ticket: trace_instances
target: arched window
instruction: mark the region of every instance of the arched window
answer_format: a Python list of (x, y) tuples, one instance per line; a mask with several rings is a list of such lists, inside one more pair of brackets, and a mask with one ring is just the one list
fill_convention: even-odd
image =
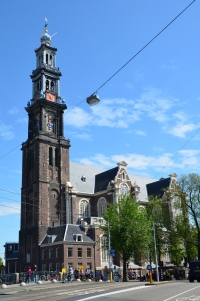
[(81, 200), (80, 203), (80, 217), (85, 217), (83, 218), (87, 217), (90, 217), (90, 205), (89, 201), (85, 200)]
[(97, 207), (98, 211), (98, 217), (102, 217), (103, 215), (103, 213), (106, 209), (107, 211), (107, 202), (105, 198), (101, 197), (98, 201)]
[(120, 188), (120, 193), (121, 195), (125, 195), (128, 194), (128, 187), (126, 183), (121, 183)]

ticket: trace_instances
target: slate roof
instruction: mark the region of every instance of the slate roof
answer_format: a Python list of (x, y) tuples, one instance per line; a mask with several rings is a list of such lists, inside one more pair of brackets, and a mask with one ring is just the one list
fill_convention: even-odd
[[(82, 226), (80, 225), (68, 224), (64, 224), (66, 225), (63, 225), (55, 227), (49, 227), (45, 236), (41, 244), (48, 244), (48, 236), (56, 236), (55, 240), (52, 242), (63, 242), (63, 241), (71, 243), (72, 243), (76, 242), (75, 234), (81, 234), (82, 236), (82, 242), (89, 243), (94, 243), (94, 241), (90, 235), (86, 234)], [(80, 242), (77, 242), (78, 243), (80, 244)]]
[(73, 242), (75, 241), (74, 236), (74, 234), (81, 234), (82, 236), (83, 242), (93, 243), (94, 241), (90, 235), (86, 234), (82, 226), (80, 225), (68, 224), (67, 226), (65, 238), (65, 241), (69, 242)]
[[(71, 162), (70, 163), (70, 182), (77, 192), (82, 192), (92, 194), (94, 193), (95, 179), (95, 175), (103, 172), (105, 169), (93, 167), (91, 166), (83, 165)], [(83, 175), (86, 179), (86, 180), (84, 183), (81, 179)]]
[(115, 167), (115, 168), (105, 171), (95, 176), (95, 190), (94, 188), (95, 193), (98, 192), (105, 190), (106, 190), (107, 187), (109, 182), (114, 179), (117, 174), (118, 170), (118, 167)]
[(170, 183), (170, 178), (165, 178), (167, 179), (162, 179), (160, 180), (146, 185), (147, 189), (147, 192), (149, 196), (157, 196), (162, 197), (164, 193), (164, 191), (163, 190), (169, 187)]
[(42, 244), (46, 244), (48, 243), (48, 239), (47, 235), (50, 236), (56, 236), (55, 240), (53, 241), (55, 242), (59, 242), (64, 240), (65, 231), (66, 229), (66, 225), (60, 225), (62, 226), (53, 227), (49, 227), (47, 231), (46, 235), (43, 240), (42, 243)]
[[(100, 168), (70, 162), (70, 182), (77, 192), (82, 192), (92, 194), (95, 192), (98, 192), (107, 188), (108, 183), (110, 180), (114, 180), (114, 178), (118, 170), (118, 166), (112, 169), (107, 170)], [(143, 202), (148, 202), (146, 185), (150, 183), (155, 182), (155, 179), (145, 177), (137, 176), (130, 174), (127, 169), (132, 185), (136, 182), (140, 189), (139, 200)], [(84, 175), (86, 179), (84, 183), (81, 179)]]

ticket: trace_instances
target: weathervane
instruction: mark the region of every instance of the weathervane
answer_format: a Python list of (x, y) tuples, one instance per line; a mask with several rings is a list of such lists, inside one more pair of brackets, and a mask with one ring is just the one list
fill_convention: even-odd
[(46, 17), (45, 19), (45, 23), (44, 27), (46, 28), (48, 25), (47, 21), (48, 22), (47, 18)]

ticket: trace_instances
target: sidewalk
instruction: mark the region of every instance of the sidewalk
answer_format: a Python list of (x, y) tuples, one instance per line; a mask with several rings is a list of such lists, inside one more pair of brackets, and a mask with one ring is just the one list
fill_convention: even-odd
[[(24, 286), (22, 286), (19, 284), (15, 284), (7, 285), (7, 288), (2, 288), (2, 284), (0, 287), (0, 295), (6, 295), (15, 294), (19, 292), (34, 290), (52, 289), (53, 288), (63, 287), (66, 284), (60, 281), (53, 283), (55, 282), (49, 281), (43, 281), (42, 284), (40, 284), (33, 282), (28, 283)], [(74, 282), (73, 285), (77, 285), (80, 283), (78, 282)]]

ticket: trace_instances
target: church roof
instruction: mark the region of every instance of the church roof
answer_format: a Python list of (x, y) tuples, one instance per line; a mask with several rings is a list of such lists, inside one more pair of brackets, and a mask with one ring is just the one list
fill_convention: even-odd
[[(108, 170), (101, 168), (84, 165), (70, 162), (70, 182), (71, 184), (77, 192), (92, 194), (95, 192), (99, 192), (106, 189), (109, 181), (114, 180), (118, 170), (118, 167)], [(155, 182), (155, 179), (145, 177), (137, 176), (128, 173), (130, 179), (133, 185), (135, 183), (140, 187), (139, 200), (143, 202), (147, 202), (147, 190), (146, 185), (150, 183)], [(83, 182), (83, 176), (86, 179)]]
[(95, 178), (95, 190), (94, 188), (95, 193), (98, 192), (102, 191), (107, 189), (108, 183), (112, 180), (114, 180), (115, 176), (116, 176), (118, 171), (118, 167), (115, 167), (115, 168), (108, 170), (96, 175)]
[(170, 184), (170, 178), (163, 179), (163, 178), (158, 181), (151, 183), (147, 184), (147, 192), (149, 196), (155, 196), (162, 197), (164, 193), (164, 189), (168, 188)]
[[(71, 162), (70, 163), (70, 182), (75, 189), (76, 191), (81, 192), (92, 194), (94, 193), (95, 181), (95, 175), (103, 172), (105, 169), (95, 167), (84, 165), (79, 164)], [(85, 179), (85, 181), (83, 181), (83, 176)]]

